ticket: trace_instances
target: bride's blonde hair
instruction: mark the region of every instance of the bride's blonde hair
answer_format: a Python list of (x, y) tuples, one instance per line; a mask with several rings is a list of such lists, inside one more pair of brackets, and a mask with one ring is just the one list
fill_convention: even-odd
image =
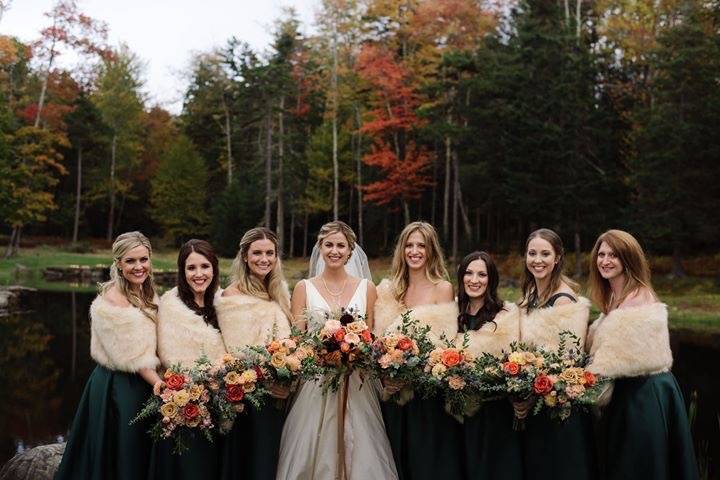
[[(231, 281), (241, 293), (277, 302), (288, 318), (292, 318), (290, 303), (289, 291), (283, 274), (277, 237), (273, 231), (264, 227), (257, 227), (246, 232), (241, 239), (238, 252), (232, 264), (231, 271)], [(262, 281), (252, 274), (247, 263), (248, 253), (252, 243), (259, 240), (270, 240), (274, 245), (277, 259), (273, 268)]]

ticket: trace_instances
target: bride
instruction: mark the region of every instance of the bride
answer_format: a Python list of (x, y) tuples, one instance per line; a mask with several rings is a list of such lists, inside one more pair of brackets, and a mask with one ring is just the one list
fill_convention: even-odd
[[(339, 392), (347, 391), (347, 396), (329, 391), (325, 393), (319, 383), (307, 382), (302, 385), (285, 423), (282, 436), (277, 480), (354, 480), (363, 478), (398, 479), (388, 439), (386, 435), (378, 398), (378, 386), (355, 371), (349, 378), (348, 384), (341, 386)], [(319, 253), (311, 258), (311, 278), (298, 282), (293, 293), (291, 307), (296, 324), (301, 328), (318, 329), (323, 325), (323, 312), (352, 308), (361, 315), (367, 315), (366, 322), (372, 330), (372, 314), (376, 295), (374, 283), (358, 276), (369, 277), (369, 270), (359, 257), (365, 255), (356, 245), (355, 233), (344, 222), (336, 221), (325, 224), (320, 230), (316, 247)]]

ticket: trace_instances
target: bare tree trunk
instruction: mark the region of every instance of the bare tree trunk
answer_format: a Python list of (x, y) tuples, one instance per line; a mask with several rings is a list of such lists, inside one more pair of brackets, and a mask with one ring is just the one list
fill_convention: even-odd
[(410, 216), (409, 205), (407, 201), (406, 200), (402, 200), (404, 224), (406, 225), (410, 223)]
[(467, 237), (472, 238), (472, 229), (463, 200), (460, 182), (459, 167), (459, 163), (457, 151), (454, 151), (452, 157), (452, 161), (454, 181), (454, 186), (455, 194), (457, 197), (457, 205), (460, 211), (462, 217), (464, 230)]
[(581, 33), (581, 6), (582, 0), (576, 0), (576, 36), (579, 42), (580, 37)]
[(579, 279), (582, 275), (582, 260), (580, 226), (580, 220), (579, 211), (576, 209), (575, 233), (574, 234), (575, 262), (576, 262), (575, 268), (575, 272), (574, 276)]
[(265, 169), (265, 208), (264, 225), (267, 229), (271, 227), (271, 214), (272, 192), (272, 117), (271, 104), (268, 102), (266, 117), (266, 128)]
[[(42, 111), (43, 109), (46, 96), (49, 77), (55, 56), (55, 49), (56, 41), (54, 38), (50, 48), (50, 55), (47, 67), (42, 79), (41, 90), (34, 124), (34, 128), (38, 128), (40, 124)], [(56, 19), (53, 17), (53, 28), (56, 28)]]
[(356, 104), (355, 106), (356, 127), (358, 129), (356, 145), (356, 182), (358, 193), (357, 204), (358, 210), (357, 214), (358, 216), (358, 237), (360, 245), (364, 244), (363, 210), (362, 179), (362, 135), (360, 132), (361, 122), (360, 113)]
[(10, 239), (5, 251), (4, 258), (9, 258), (13, 255), (15, 244), (15, 240), (18, 234), (18, 227), (13, 227), (11, 234)]
[[(443, 214), (443, 235), (446, 241), (449, 237), (450, 209), (451, 170), (451, 154), (452, 148), (450, 136), (445, 136), (445, 170)], [(448, 123), (450, 120), (448, 117)]]
[(436, 221), (436, 212), (437, 190), (437, 163), (436, 159), (433, 159), (432, 180), (431, 208), (431, 224), (435, 225)]
[(284, 184), (283, 180), (284, 174), (284, 123), (284, 108), (285, 98), (282, 94), (280, 101), (278, 119), (278, 161), (277, 204), (276, 232), (281, 253), (284, 248), (284, 239), (285, 235), (284, 228)]
[(114, 218), (115, 208), (115, 180), (117, 133), (113, 133), (111, 148), (110, 182), (110, 208), (109, 212), (106, 238), (108, 242), (112, 241), (113, 237)]
[(339, 216), (339, 175), (337, 117), (338, 115), (338, 88), (337, 75), (338, 65), (337, 42), (337, 6), (333, 6), (332, 34), (332, 49), (333, 63), (331, 77), (332, 103), (332, 140), (333, 184), (333, 220), (338, 220)]
[(77, 305), (76, 292), (72, 290), (71, 295), (71, 308), (72, 330), (71, 353), (71, 380), (74, 380), (76, 375), (77, 359)]
[(565, 19), (566, 25), (568, 25), (569, 27), (570, 17), (570, 13), (569, 0), (564, 0), (564, 7)]
[(76, 188), (75, 210), (74, 219), (72, 243), (77, 243), (78, 239), (79, 224), (80, 210), (81, 198), (82, 176), (82, 145), (79, 145), (78, 148), (77, 165)]
[(458, 189), (459, 181), (456, 175), (453, 182), (454, 189), (453, 196), (452, 221), (452, 243), (451, 260), (453, 264), (457, 263), (458, 249), (458, 228), (459, 204), (459, 200)]
[(296, 221), (296, 215), (294, 207), (291, 212), (290, 226), (289, 235), (289, 258), (293, 258), (295, 250), (294, 233), (294, 229)]
[(232, 153), (231, 130), (231, 121), (229, 108), (224, 93), (223, 96), (223, 105), (225, 117), (226, 150), (227, 154), (228, 167), (227, 176), (227, 183), (228, 187), (232, 184), (233, 176), (233, 160)]
[(685, 269), (682, 264), (682, 256), (680, 248), (676, 245), (673, 249), (672, 260), (672, 276), (676, 278), (682, 278), (687, 276)]
[(308, 239), (309, 219), (309, 215), (306, 211), (304, 215), (303, 238), (303, 257), (307, 257), (308, 255)]

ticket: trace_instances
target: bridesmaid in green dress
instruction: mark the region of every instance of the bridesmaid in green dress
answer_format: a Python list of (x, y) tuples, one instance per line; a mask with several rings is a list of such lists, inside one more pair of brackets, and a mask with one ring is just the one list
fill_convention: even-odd
[(147, 238), (139, 232), (128, 232), (118, 236), (112, 247), (113, 263), (110, 269), (110, 281), (101, 285), (99, 294), (91, 305), (91, 356), (98, 364), (88, 380), (77, 410), (63, 457), (55, 478), (59, 480), (134, 480), (147, 478), (152, 444), (147, 423), (128, 425), (154, 390), (162, 384), (156, 369), (160, 363), (156, 353), (156, 324), (157, 302), (152, 276), (151, 247)]
[[(442, 337), (452, 340), (456, 337), (458, 311), (454, 299), (453, 288), (449, 281), (437, 233), (432, 225), (424, 222), (413, 222), (406, 226), (400, 235), (394, 251), (390, 280), (384, 279), (377, 288), (378, 298), (375, 305), (374, 331), (376, 335), (399, 329), (402, 323), (401, 314), (408, 310), (412, 311), (411, 316), (430, 328), (430, 337), (438, 346), (443, 345)], [(400, 479), (413, 480), (435, 480), (439, 478), (456, 479), (462, 476), (462, 426), (444, 410), (444, 403), (441, 396), (424, 399), (417, 396), (401, 407), (392, 402), (382, 402), (383, 417)], [(384, 396), (398, 392), (403, 386), (395, 382), (386, 380)]]
[[(225, 353), (225, 347), (218, 326), (214, 303), (219, 281), (218, 260), (210, 244), (203, 240), (192, 239), (185, 243), (179, 251), (177, 263), (178, 271), (177, 286), (164, 294), (159, 303), (157, 335), (158, 353), (163, 368), (169, 368), (177, 364), (189, 368), (204, 354), (210, 361), (219, 362)], [(174, 480), (205, 478), (217, 478), (220, 471), (220, 445), (223, 440), (217, 436), (212, 444), (202, 435), (198, 433), (189, 437), (187, 441), (188, 450), (181, 455), (173, 453), (173, 440), (163, 440), (156, 442), (153, 448), (152, 478)]]
[(601, 403), (610, 403), (602, 410), (599, 446), (603, 479), (646, 478), (656, 480), (694, 480), (699, 478), (685, 402), (674, 376), (670, 371), (672, 360), (669, 340), (667, 306), (659, 302), (651, 284), (649, 267), (642, 248), (633, 236), (621, 230), (609, 230), (598, 237), (591, 255), (590, 296), (603, 312), (600, 318), (592, 324), (588, 338), (592, 358), (588, 368), (591, 372), (614, 379), (614, 388), (609, 388), (601, 398)]
[[(218, 322), (229, 354), (249, 345), (266, 345), (270, 340), (290, 337), (290, 300), (279, 257), (277, 236), (268, 228), (254, 228), (245, 233), (240, 242), (240, 248), (232, 266), (232, 282), (217, 301)], [(223, 457), (222, 479), (275, 480), (285, 410), (279, 408), (271, 401), (259, 411), (251, 407), (246, 412), (239, 415), (225, 442)], [(267, 385), (272, 396), (281, 400), (286, 399), (290, 392), (288, 388), (275, 385)]]
[[(499, 273), (492, 257), (486, 252), (475, 251), (466, 256), (458, 267), (457, 273), (459, 318), (456, 345), (461, 346), (467, 337), (468, 343), (467, 350), (478, 358), (484, 353), (499, 355), (504, 351), (508, 351), (511, 343), (519, 340), (519, 310), (515, 304), (502, 302), (498, 296)], [(523, 480), (521, 435), (512, 428), (513, 410), (511, 405), (506, 399), (484, 402), (473, 416), (463, 419), (464, 440), (463, 449), (464, 478), (475, 480)]]
[[(573, 289), (575, 283), (562, 274), (564, 255), (562, 240), (553, 230), (539, 229), (530, 234), (526, 243), (526, 253), (524, 275), (522, 288), (520, 338), (524, 342), (553, 349), (558, 347), (559, 333), (566, 330), (573, 332), (584, 346), (588, 326), (590, 301), (578, 296)], [(573, 479), (579, 480), (596, 478), (595, 448), (591, 415), (585, 412), (575, 412), (563, 424), (553, 420), (544, 413), (530, 416), (525, 420), (526, 428), (522, 434), (524, 475), (526, 479), (551, 480)], [(519, 416), (527, 415), (529, 407), (527, 402), (515, 403), (516, 412)]]

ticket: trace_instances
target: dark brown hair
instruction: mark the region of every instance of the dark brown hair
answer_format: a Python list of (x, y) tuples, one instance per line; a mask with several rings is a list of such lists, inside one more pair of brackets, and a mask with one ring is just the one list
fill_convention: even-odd
[[(206, 323), (218, 329), (218, 324), (216, 312), (214, 306), (214, 299), (219, 283), (219, 276), (220, 276), (218, 259), (211, 245), (207, 241), (196, 239), (191, 239), (184, 243), (180, 249), (177, 262), (178, 270), (177, 284), (178, 288), (178, 295), (182, 302), (197, 314), (203, 317)], [(204, 294), (204, 307), (200, 307), (195, 301), (194, 297), (194, 293), (187, 281), (185, 273), (185, 265), (188, 257), (193, 252), (203, 256), (210, 262), (213, 272), (213, 277), (209, 285)]]
[(503, 302), (498, 295), (499, 275), (497, 267), (490, 254), (484, 251), (476, 251), (465, 256), (459, 265), (457, 271), (457, 277), (458, 293), (457, 298), (459, 310), (458, 322), (461, 330), (467, 315), (466, 310), (469, 304), (470, 299), (465, 290), (464, 285), (464, 276), (469, 264), (476, 260), (481, 260), (485, 263), (488, 276), (488, 282), (484, 297), (484, 305), (477, 313), (480, 327), (486, 323), (493, 322), (495, 317), (503, 308)]

